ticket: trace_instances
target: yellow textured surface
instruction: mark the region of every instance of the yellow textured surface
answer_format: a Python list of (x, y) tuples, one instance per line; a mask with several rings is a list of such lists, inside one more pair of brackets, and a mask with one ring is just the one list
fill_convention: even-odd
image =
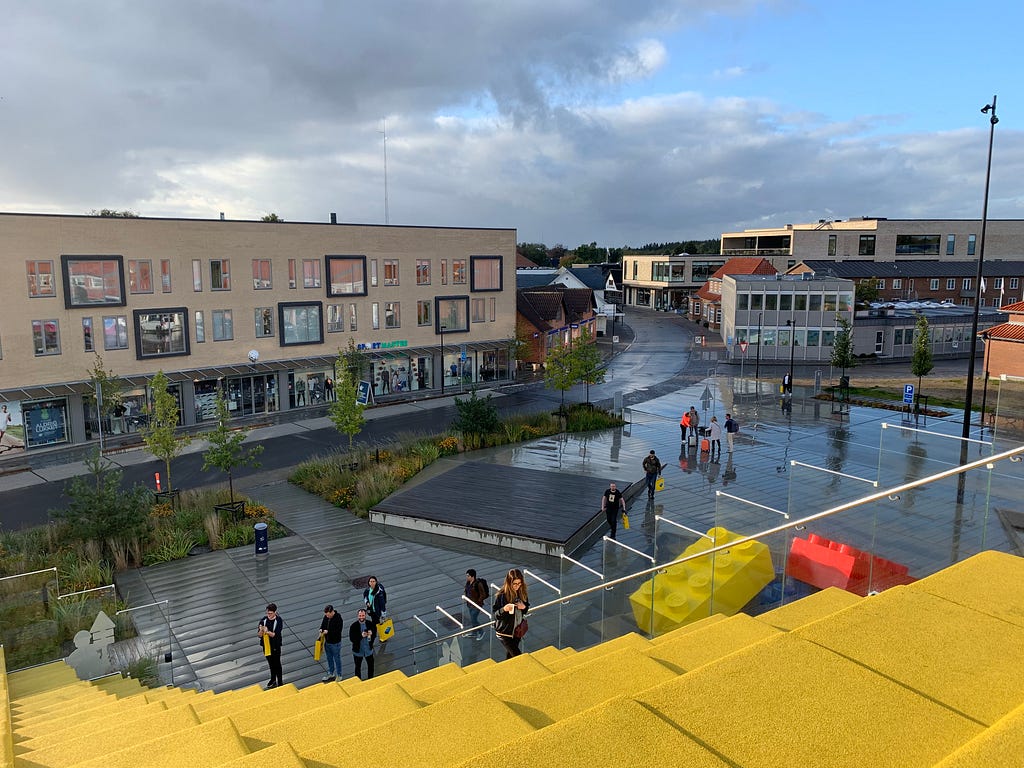
[(911, 591), (925, 591), (1024, 627), (1024, 559), (1000, 552), (989, 551), (981, 553), (908, 586)]
[(382, 687), (402, 682), (408, 678), (401, 670), (394, 670), (387, 673), (375, 677), (368, 680), (360, 680), (353, 677), (343, 680), (338, 683), (350, 696), (354, 696), (371, 691), (378, 687)]
[(99, 701), (106, 700), (110, 696), (86, 682), (77, 681), (62, 688), (20, 698), (11, 702), (12, 714), (15, 718), (27, 719), (42, 713), (63, 707), (68, 700), (76, 699), (84, 703), (89, 697)]
[(169, 706), (176, 706), (180, 703), (195, 703), (203, 699), (212, 697), (214, 695), (212, 691), (208, 691), (198, 692), (192, 689), (166, 688), (161, 688), (146, 690), (143, 694), (148, 702), (163, 701)]
[[(371, 744), (374, 757), (369, 761), (376, 764), (376, 756), (382, 756), (391, 767), (446, 768), (460, 757), (468, 757), (504, 744), (507, 764), (515, 762), (508, 752), (519, 738), (532, 731), (531, 726), (483, 688), (476, 688), (358, 734), (338, 740), (309, 751), (298, 750), (310, 763), (349, 768)], [(371, 720), (379, 713), (369, 708), (363, 715)], [(488, 728), (475, 727), (480, 722), (490, 723)]]
[(825, 589), (802, 598), (796, 601), (759, 615), (755, 618), (779, 629), (788, 631), (825, 617), (851, 606), (864, 598), (836, 587), (829, 587)]
[(676, 678), (677, 674), (664, 665), (652, 660), (636, 650), (627, 648), (595, 659), (507, 691), (499, 697), (535, 727), (540, 728), (600, 703), (618, 694), (634, 693), (667, 680)]
[[(8, 674), (8, 681), (9, 695), (12, 701), (40, 693), (47, 692), (71, 683), (80, 683), (73, 669), (61, 660), (40, 666), (14, 672)], [(92, 688), (86, 682), (82, 685)]]
[[(266, 700), (259, 697), (246, 701), (246, 706), (225, 713), (232, 721), (242, 735), (250, 730), (324, 706), (350, 698), (338, 685), (313, 685), (304, 689), (293, 696), (276, 697)], [(207, 714), (203, 713), (201, 719), (209, 721)]]
[(131, 678), (125, 678), (119, 675), (115, 675), (100, 680), (93, 683), (96, 687), (109, 693), (121, 697), (125, 697), (138, 694), (146, 690), (137, 679)]
[(649, 657), (665, 664), (680, 673), (695, 669), (709, 662), (757, 642), (779, 634), (780, 630), (758, 621), (744, 614), (738, 614), (722, 621), (703, 626), (697, 630), (676, 636), (673, 641), (652, 646), (643, 652)]
[[(114, 716), (100, 720), (86, 720), (79, 722), (73, 722), (58, 731), (31, 738), (20, 736), (17, 745), (19, 750), (38, 749), (57, 743), (89, 736), (103, 730), (114, 729), (164, 713), (169, 710), (164, 702), (157, 702), (143, 707), (134, 707), (115, 712)], [(190, 724), (199, 723), (197, 719)], [(15, 730), (21, 734), (17, 727)]]
[(0, 716), (2, 720), (0, 724), (0, 767), (5, 768), (13, 768), (14, 763), (13, 752), (13, 734), (11, 730), (10, 707), (9, 690), (6, 669), (6, 662), (3, 645), (0, 645)]
[[(363, 695), (342, 699), (337, 702), (259, 726), (243, 732), (244, 738), (251, 749), (257, 749), (275, 743), (288, 741), (301, 754), (306, 750), (336, 739), (359, 733), (407, 713), (418, 710), (421, 705), (395, 683), (368, 692)], [(294, 701), (300, 701), (306, 690)]]
[[(237, 713), (257, 708), (280, 710), (283, 702), (285, 706), (299, 691), (292, 683), (266, 691), (262, 691), (254, 695), (229, 700), (218, 703), (211, 703), (197, 710), (203, 722), (210, 722), (220, 717), (233, 716)], [(345, 694), (337, 689), (337, 695), (344, 698)], [(316, 687), (310, 691), (320, 691)], [(245, 730), (240, 726), (240, 730)]]
[[(466, 666), (462, 668), (464, 673), (468, 674), (472, 672), (478, 671), (483, 668), (495, 666), (498, 662), (491, 658), (487, 658)], [(531, 654), (536, 656), (536, 653)]]
[(682, 635), (705, 627), (723, 620), (727, 618), (724, 614), (714, 614), (700, 619), (655, 637), (650, 642), (655, 645), (666, 642), (670, 642)]
[(75, 726), (84, 721), (100, 721), (108, 717), (115, 717), (134, 709), (144, 709), (148, 707), (158, 707), (164, 710), (163, 704), (148, 705), (143, 697), (132, 697), (120, 700), (113, 696), (108, 696), (105, 703), (80, 709), (74, 701), (69, 701), (63, 715), (38, 716), (27, 722), (19, 721), (16, 728), (17, 739), (20, 740), (58, 732), (69, 726)]
[(936, 768), (990, 768), (1024, 764), (1024, 703), (983, 733), (954, 752), (934, 767)]
[(643, 650), (650, 647), (650, 641), (644, 637), (634, 632), (612, 639), (600, 644), (567, 656), (560, 660), (553, 660), (550, 664), (546, 664), (553, 672), (557, 672), (568, 669), (574, 666), (587, 663), (599, 657), (627, 649)]
[(230, 760), (222, 764), (221, 768), (308, 768), (307, 764), (302, 760), (288, 744), (278, 744), (236, 759)]
[(244, 688), (215, 694), (214, 697), (193, 703), (193, 705), (200, 717), (208, 710), (219, 708), (230, 702), (234, 702), (258, 696), (263, 693), (272, 693), (274, 689), (271, 691), (264, 691), (262, 687), (258, 685), (251, 685)]
[(726, 768), (728, 764), (647, 709), (625, 696), (620, 696), (545, 728), (534, 732), (461, 763), (454, 763), (461, 768), (494, 768), (498, 766), (514, 765), (518, 768), (594, 768), (598, 766), (660, 766), (664, 768)]
[(78, 760), (100, 753), (119, 750), (152, 739), (154, 735), (179, 732), (199, 725), (199, 720), (190, 706), (186, 705), (172, 709), (154, 713), (144, 718), (120, 719), (111, 717), (106, 728), (95, 728), (90, 732), (78, 733), (64, 738), (66, 731), (60, 734), (61, 738), (53, 739), (34, 739), (32, 744), (18, 745), (28, 747), (32, 750), (19, 755), (35, 764), (57, 768), (72, 765)]
[(450, 681), (423, 690), (415, 695), (418, 700), (429, 703), (435, 702), (477, 686), (482, 686), (492, 693), (498, 695), (524, 684), (551, 675), (551, 670), (535, 658), (533, 654), (524, 654), (492, 666), (481, 669)]
[(75, 764), (85, 768), (192, 768), (213, 768), (229, 760), (248, 754), (249, 750), (245, 746), (233, 725), (225, 717), (210, 723), (205, 723), (184, 731), (160, 736), (125, 749), (95, 756), (91, 759)]
[(399, 683), (406, 691), (415, 696), (416, 692), (455, 679), (464, 677), (466, 673), (461, 667), (453, 663), (449, 663), (442, 666), (428, 670), (407, 678)]
[(851, 661), (786, 632), (644, 692), (636, 698), (738, 765), (762, 768), (930, 768), (935, 762), (983, 730), (979, 725)]
[(794, 631), (796, 635), (829, 648), (985, 724), (991, 724), (1021, 703), (1024, 689), (1024, 626), (1017, 626), (928, 593), (897, 587), (863, 600), (856, 610), (844, 611)]
[(548, 646), (531, 652), (530, 655), (536, 660), (546, 665), (560, 661), (566, 658), (566, 653), (554, 646)]

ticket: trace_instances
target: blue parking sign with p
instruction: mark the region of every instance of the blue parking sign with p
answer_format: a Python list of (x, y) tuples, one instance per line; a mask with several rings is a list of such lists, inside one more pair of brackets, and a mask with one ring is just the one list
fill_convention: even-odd
[(915, 388), (913, 384), (906, 384), (904, 387), (903, 402), (906, 404), (913, 404), (914, 394)]

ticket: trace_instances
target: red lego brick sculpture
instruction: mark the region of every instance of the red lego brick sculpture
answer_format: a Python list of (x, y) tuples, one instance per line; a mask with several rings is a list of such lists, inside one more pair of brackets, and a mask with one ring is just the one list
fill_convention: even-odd
[(873, 556), (849, 545), (833, 541), (810, 533), (806, 539), (795, 538), (792, 543), (787, 564), (787, 575), (820, 588), (835, 586), (862, 596), (871, 591), (881, 591), (895, 585), (912, 583), (915, 579), (908, 574), (908, 567), (886, 559)]

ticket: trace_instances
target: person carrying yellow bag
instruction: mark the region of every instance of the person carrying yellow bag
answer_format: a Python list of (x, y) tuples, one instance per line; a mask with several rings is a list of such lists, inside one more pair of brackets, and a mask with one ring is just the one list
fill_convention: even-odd
[(343, 621), (332, 605), (328, 604), (324, 610), (324, 617), (321, 624), (318, 640), (322, 645), (327, 657), (327, 674), (322, 678), (322, 682), (326, 683), (334, 681), (342, 676), (341, 649)]
[(645, 473), (645, 477), (648, 493), (648, 499), (654, 499), (655, 487), (663, 469), (663, 466), (653, 449), (644, 460), (642, 466)]
[(258, 622), (258, 633), (265, 656), (267, 660), (270, 673), (270, 680), (267, 686), (268, 689), (283, 685), (281, 654), (284, 624), (283, 620), (277, 613), (277, 607), (275, 603), (269, 603), (266, 608), (266, 615)]
[(626, 517), (626, 507), (623, 493), (617, 489), (616, 483), (611, 482), (608, 489), (603, 493), (601, 508), (605, 514), (609, 527), (609, 538), (616, 539), (616, 532), (617, 522), (620, 514), (623, 518), (624, 527), (629, 527), (625, 525)]

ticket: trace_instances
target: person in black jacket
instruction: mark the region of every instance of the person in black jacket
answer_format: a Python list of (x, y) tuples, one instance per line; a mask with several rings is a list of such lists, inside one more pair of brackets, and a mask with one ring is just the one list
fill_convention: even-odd
[(506, 659), (522, 654), (520, 647), (521, 637), (515, 637), (515, 630), (525, 618), (529, 608), (528, 594), (522, 571), (518, 569), (511, 569), (506, 576), (502, 587), (495, 597), (492, 611), (496, 635), (506, 650)]
[(355, 677), (361, 678), (362, 662), (366, 660), (367, 672), (367, 679), (373, 678), (374, 672), (373, 644), (376, 637), (376, 625), (364, 609), (359, 609), (357, 619), (350, 625), (349, 638), (352, 645), (355, 673)]
[(334, 609), (333, 605), (328, 604), (324, 610), (324, 616), (320, 629), (320, 638), (324, 644), (324, 652), (327, 658), (328, 674), (322, 678), (322, 683), (332, 682), (342, 676), (341, 655), (341, 648), (343, 621), (339, 614)]
[(368, 586), (363, 593), (363, 598), (366, 611), (369, 616), (375, 624), (379, 624), (382, 618), (386, 616), (386, 605), (387, 597), (383, 586), (375, 576), (368, 576)]
[(270, 672), (270, 680), (267, 686), (268, 689), (283, 685), (281, 654), (284, 623), (282, 618), (277, 613), (277, 607), (275, 603), (269, 603), (266, 608), (266, 616), (261, 619), (258, 624), (258, 635), (262, 647), (265, 636), (269, 644), (270, 653), (266, 657)]

